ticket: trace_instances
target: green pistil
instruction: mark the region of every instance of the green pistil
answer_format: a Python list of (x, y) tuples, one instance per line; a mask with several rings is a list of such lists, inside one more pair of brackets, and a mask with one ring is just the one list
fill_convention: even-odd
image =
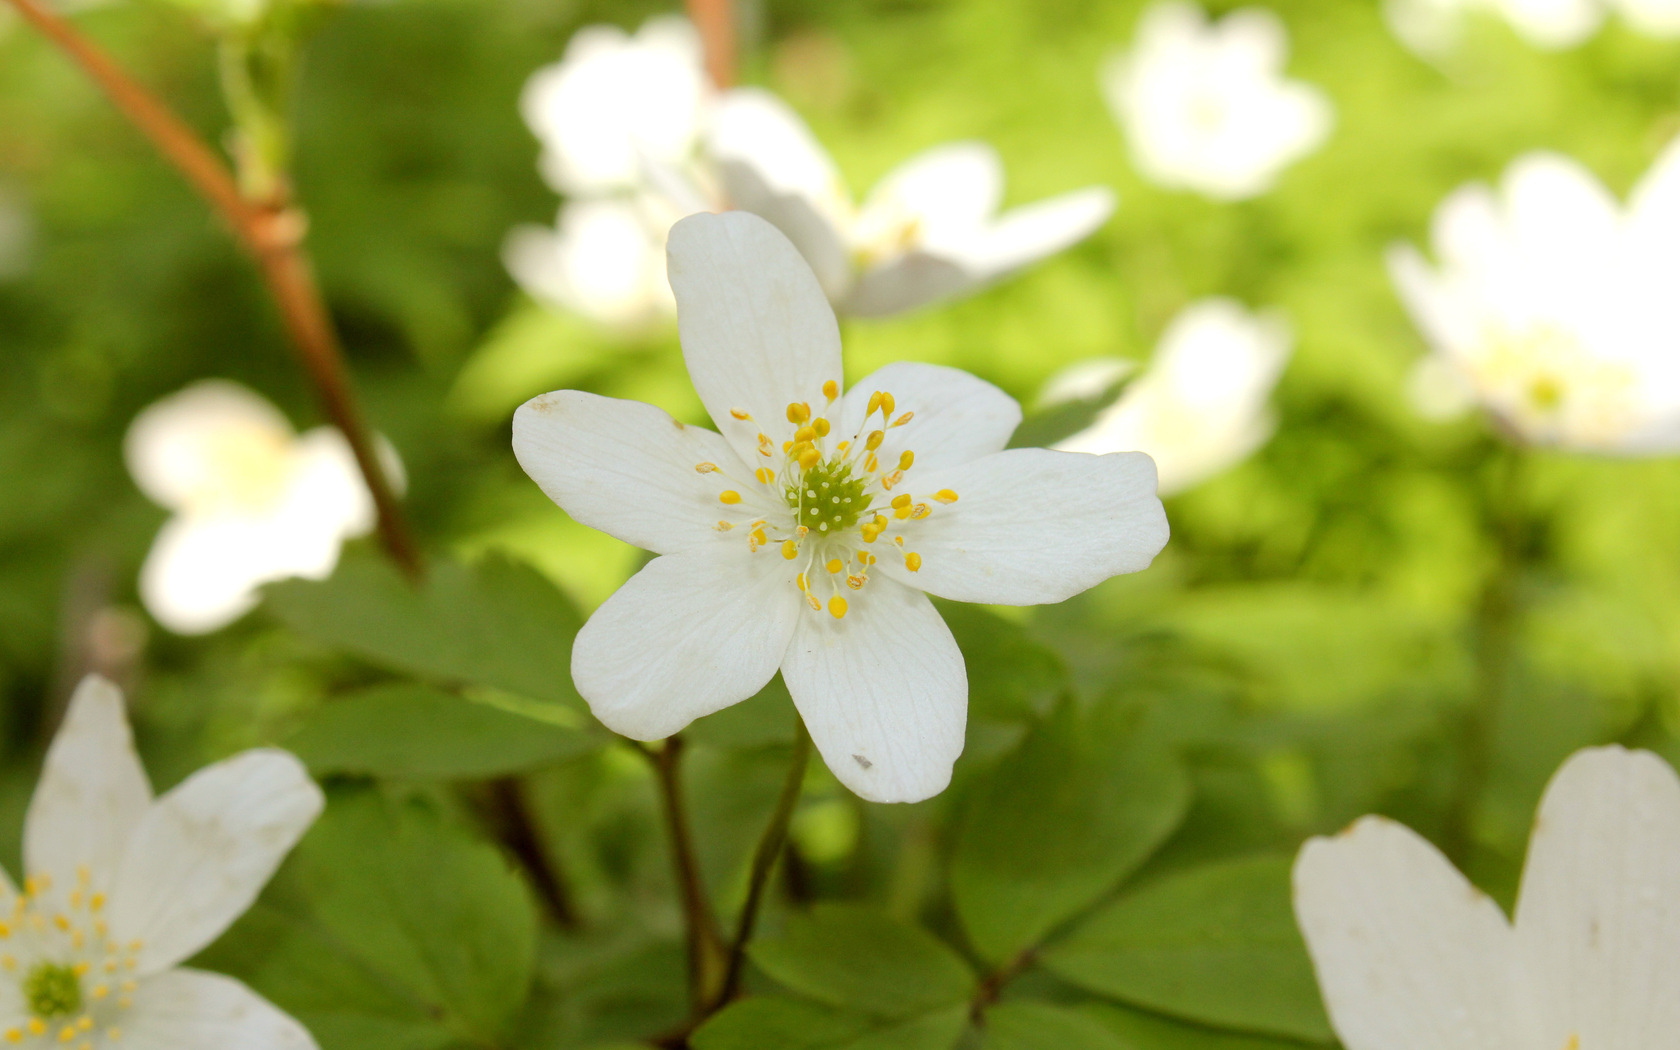
[(796, 486), (789, 486), (783, 491), (789, 506), (799, 511), (799, 523), (818, 536), (834, 535), (855, 526), (863, 514), (869, 509), (870, 501), (864, 494), (866, 480), (852, 477), (850, 465), (838, 462), (824, 462), (808, 470)]
[(31, 1015), (45, 1019), (74, 1015), (82, 1011), (83, 995), (79, 978), (71, 966), (41, 962), (29, 972), (23, 983), (23, 990)]

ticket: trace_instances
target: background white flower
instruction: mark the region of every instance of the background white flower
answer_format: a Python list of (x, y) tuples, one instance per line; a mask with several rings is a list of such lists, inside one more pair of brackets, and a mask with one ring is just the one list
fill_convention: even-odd
[(1680, 312), (1672, 291), (1680, 280), (1680, 148), (1672, 143), (1622, 207), (1590, 173), (1569, 158), (1547, 153), (1528, 154), (1509, 166), (1498, 195), (1482, 184), (1456, 190), (1436, 211), (1431, 236), (1440, 265), (1433, 269), (1410, 245), (1393, 248), (1388, 261), (1399, 293), (1437, 357), (1436, 372), (1455, 377), (1469, 395), (1522, 441), (1582, 450), (1633, 455), (1680, 449)]
[(1420, 56), (1433, 59), (1449, 54), (1462, 38), (1465, 18), (1475, 12), (1485, 11), (1504, 19), (1518, 35), (1537, 48), (1553, 50), (1579, 46), (1599, 31), (1608, 15), (1617, 13), (1634, 31), (1660, 38), (1680, 36), (1680, 3), (1675, 0), (1384, 0), (1384, 17), (1397, 38)]
[(1295, 866), (1295, 906), (1335, 1030), (1347, 1050), (1412, 1050), (1420, 1045), (1449, 1050), (1656, 1050), (1673, 1045), (1680, 1023), (1680, 778), (1653, 754), (1610, 747), (1577, 752), (1555, 775), (1540, 806), (1512, 924), (1494, 902), (1471, 886), (1435, 848), (1405, 827), (1378, 817), (1365, 818), (1334, 839), (1313, 839), (1303, 849)]
[(1151, 461), (1135, 453), (1099, 456), (1005, 447), (1021, 417), (1018, 404), (993, 386), (955, 369), (908, 363), (888, 365), (843, 395), (838, 323), (813, 273), (784, 235), (756, 215), (733, 213), (689, 216), (671, 230), (669, 267), (690, 378), (720, 433), (678, 423), (656, 407), (572, 390), (533, 398), (514, 417), (514, 450), (525, 471), (575, 520), (660, 554), (592, 615), (575, 642), (572, 670), (579, 691), (608, 728), (641, 740), (668, 736), (695, 719), (751, 696), (780, 671), (821, 755), (842, 782), (867, 800), (912, 802), (943, 790), (965, 739), (967, 684), (962, 655), (927, 594), (963, 601), (1025, 605), (1060, 601), (1116, 574), (1145, 568), (1168, 539)]
[(1089, 236), (1112, 214), (1116, 199), (1107, 188), (1089, 187), (998, 214), (1003, 194), (1002, 162), (992, 147), (976, 142), (953, 143), (927, 150), (890, 171), (860, 204), (855, 204), (835, 164), (796, 113), (776, 96), (755, 87), (726, 92), (709, 122), (705, 145), (725, 202), (770, 220), (796, 244), (838, 312), (861, 316), (882, 316), (900, 313), (975, 291)]
[(0, 1039), (7, 1045), (48, 1050), (312, 1050), (316, 1043), (302, 1026), (236, 980), (178, 966), (215, 939), (251, 905), (282, 859), (318, 816), (324, 800), (298, 760), (282, 750), (252, 750), (201, 770), (156, 801), (133, 747), (121, 692), (109, 682), (92, 675), (80, 684), (49, 753), (25, 822), (25, 875), (21, 891), (0, 873), (0, 964)]
[[(1268, 440), (1277, 423), (1267, 401), (1288, 360), (1293, 336), (1280, 314), (1255, 315), (1231, 299), (1213, 298), (1190, 304), (1168, 326), (1148, 370), (1128, 385), (1118, 399), (1100, 413), (1091, 426), (1055, 445), (1059, 450), (1098, 453), (1129, 450), (1147, 452), (1156, 462), (1162, 496), (1185, 490), (1243, 460)], [(1083, 372), (1087, 382), (1074, 384), (1081, 376), (1070, 369), (1053, 378), (1046, 389), (1045, 404), (1101, 394), (1119, 380), (1128, 364), (1114, 359), (1099, 375), (1090, 361), (1073, 367)]]
[[(273, 405), (238, 383), (208, 379), (147, 407), (133, 422), (125, 439), (125, 458), (136, 484), (152, 500), (175, 513), (158, 535), (142, 569), (139, 595), (158, 622), (179, 633), (202, 633), (225, 626), (255, 606), (260, 584), (294, 576), (324, 578), (332, 573), (343, 540), (372, 530), (376, 513), (347, 442), (337, 430), (322, 426), (299, 435)], [(393, 449), (381, 447), (394, 483), (401, 488), (401, 468)]]
[(1102, 87), (1112, 112), (1123, 129), (1139, 174), (1164, 187), (1194, 190), (1220, 200), (1251, 198), (1270, 189), (1284, 168), (1315, 150), (1329, 136), (1334, 112), (1326, 95), (1314, 86), (1283, 78), (1289, 43), (1285, 27), (1275, 14), (1262, 8), (1243, 8), (1212, 24), (1196, 4), (1171, 0), (1146, 9), (1130, 52), (1114, 55), (1102, 69)]
[(555, 229), (525, 225), (512, 232), (504, 247), (504, 265), (527, 292), (540, 301), (577, 312), (601, 323), (626, 328), (640, 327), (675, 313), (665, 269), (664, 240), (670, 221), (661, 222), (657, 202), (621, 197), (574, 200), (562, 205)]

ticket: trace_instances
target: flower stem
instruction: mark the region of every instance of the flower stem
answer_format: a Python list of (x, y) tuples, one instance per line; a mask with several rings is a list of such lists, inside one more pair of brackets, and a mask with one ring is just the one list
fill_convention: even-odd
[(7, 0), (23, 17), (57, 45), (103, 90), (116, 107), (148, 138), (163, 157), (217, 210), (256, 260), (263, 279), (280, 312), (291, 341), (330, 418), (348, 441), (377, 509), (379, 534), (389, 554), (412, 579), (422, 575), (421, 558), (358, 407), (333, 327), (302, 246), (305, 221), (282, 190), (263, 200), (247, 199), (224, 161), (182, 120), (134, 80), (106, 54), (38, 0)]
[(686, 0), (686, 8), (701, 37), (707, 71), (714, 84), (721, 89), (732, 87), (736, 78), (738, 57), (735, 13), (733, 0)]
[(811, 739), (802, 718), (796, 712), (793, 754), (777, 805), (753, 856), (747, 895), (739, 917), (735, 934), (731, 942), (722, 982), (707, 1004), (706, 1014), (719, 1010), (736, 996), (744, 967), (746, 949), (751, 939), (773, 868), (786, 843), (791, 820), (800, 797), (811, 748)]
[(551, 859), (539, 831), (521, 780), (511, 776), (495, 779), (488, 784), (490, 800), (503, 842), (525, 868), (535, 889), (554, 920), (564, 931), (575, 932), (581, 924), (570, 890), (561, 872)]
[(643, 748), (653, 763), (659, 784), (671, 847), (673, 864), (684, 910), (690, 999), (696, 1010), (708, 1001), (708, 991), (721, 980), (726, 968), (726, 956), (723, 938), (705, 890), (690, 828), (680, 773), (680, 763), (685, 741), (674, 733), (659, 749)]

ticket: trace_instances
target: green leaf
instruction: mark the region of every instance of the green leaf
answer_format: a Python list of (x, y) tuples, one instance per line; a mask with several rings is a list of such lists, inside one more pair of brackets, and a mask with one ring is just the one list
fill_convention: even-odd
[(975, 977), (967, 965), (950, 947), (923, 930), (865, 906), (826, 904), (815, 907), (808, 916), (790, 917), (781, 938), (760, 940), (749, 949), (752, 961), (769, 976), (797, 993), (826, 1004), (881, 1017), (904, 1017), (967, 1001), (975, 991)]
[(1009, 442), (1009, 448), (1026, 448), (1049, 447), (1090, 427), (1103, 412), (1118, 399), (1134, 376), (1130, 371), (1118, 377), (1105, 389), (1092, 396), (1072, 399), (1045, 407), (1024, 418)]
[(1073, 1008), (1032, 1001), (1012, 1001), (996, 1005), (985, 1012), (983, 1050), (1129, 1050), (1128, 1045), (1100, 1022)]
[(570, 647), (583, 618), (562, 592), (533, 569), (493, 555), (471, 566), (445, 561), (434, 563), (424, 584), (414, 588), (383, 560), (365, 555), (345, 558), (333, 576), (325, 581), (290, 580), (270, 586), (266, 593), (268, 608), (296, 631), (382, 666), (444, 684), (485, 686), (557, 704), (580, 705), (570, 674)]
[(314, 775), (349, 774), (408, 779), (481, 779), (515, 773), (568, 758), (598, 745), (597, 734), (533, 722), (530, 718), (424, 686), (407, 683), (381, 686), (334, 699), (315, 712), (285, 745), (305, 761)]
[(1303, 1050), (1300, 1043), (1212, 1029), (1189, 1024), (1111, 1004), (1084, 1003), (1077, 1008), (1080, 1014), (1102, 1025), (1116, 1036), (1125, 1050)]
[(1068, 685), (1068, 672), (1059, 656), (1030, 637), (1023, 627), (979, 606), (941, 601), (938, 608), (963, 652), (968, 674), (971, 717), (1004, 720), (1033, 719), (1047, 711)]
[(1042, 964), (1063, 978), (1099, 994), (1210, 1025), (1324, 1042), (1332, 1038), (1309, 959), (1293, 918), (1289, 858), (1265, 856), (1212, 864), (1169, 876), (1110, 904), (1041, 955)]
[(691, 1042), (695, 1050), (883, 1050), (951, 1050), (968, 1025), (968, 1006), (955, 1006), (905, 1020), (883, 1022), (863, 1014), (844, 1012), (815, 1004), (789, 999), (757, 997), (743, 1000), (723, 1010), (693, 1034)]
[[(276, 962), (286, 973), (257, 982), (274, 993), (280, 1006), (290, 1008), (283, 991), (300, 979), (320, 979), (323, 994), (303, 1004), (299, 1015), (309, 1024), (313, 1013), (325, 1015), (343, 1031), (369, 1026), (366, 993), (346, 994), (342, 1003), (333, 1001), (338, 982), (311, 970), (361, 971), (362, 983), (380, 988), (390, 1002), (407, 1004), (405, 1022), (415, 1028), (481, 1043), (493, 1043), (525, 1001), (532, 975), (537, 919), (527, 889), (496, 850), (447, 825), (418, 805), (399, 806), (371, 793), (359, 793), (334, 802), (295, 853), (292, 872), (303, 893), (308, 934), (302, 943), (293, 938), (292, 965)], [(370, 1019), (388, 1027), (391, 1010)], [(347, 1041), (338, 1045), (353, 1050), (358, 1044)]]
[(972, 945), (987, 960), (1002, 963), (1037, 945), (1049, 932), (1096, 902), (1148, 858), (1180, 822), (1190, 801), (1190, 785), (1181, 765), (1157, 736), (1136, 723), (1137, 712), (1109, 705), (1087, 714), (1066, 702), (974, 789), (958, 832), (950, 879), (955, 905)]

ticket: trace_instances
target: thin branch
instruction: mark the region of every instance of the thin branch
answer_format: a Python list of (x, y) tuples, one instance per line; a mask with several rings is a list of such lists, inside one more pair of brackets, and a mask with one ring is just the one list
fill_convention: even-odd
[(580, 920), (569, 889), (560, 871), (552, 861), (540, 835), (521, 781), (516, 777), (503, 777), (489, 782), (489, 793), (502, 841), (517, 858), (530, 876), (533, 886), (558, 925), (564, 930), (575, 931), (580, 928)]
[(351, 388), (336, 334), (301, 245), (306, 223), (288, 200), (247, 201), (226, 164), (192, 129), (68, 23), (37, 0), (7, 0), (31, 23), (65, 52), (226, 221), (258, 263), (263, 278), (278, 307), (291, 341), (318, 393), (328, 416), (348, 441), (376, 506), (380, 536), (391, 557), (413, 578), (421, 576), (421, 559)]
[(653, 763), (660, 789), (672, 854), (673, 866), (682, 900), (685, 921), (690, 1000), (697, 1010), (710, 999), (709, 990), (715, 986), (724, 965), (725, 951), (722, 937), (704, 887), (690, 829), (680, 772), (680, 763), (684, 742), (680, 735), (672, 735), (659, 750), (646, 749)]
[(707, 71), (716, 86), (720, 88), (728, 88), (734, 85), (737, 77), (737, 27), (733, 0), (686, 0), (687, 10), (701, 37)]

